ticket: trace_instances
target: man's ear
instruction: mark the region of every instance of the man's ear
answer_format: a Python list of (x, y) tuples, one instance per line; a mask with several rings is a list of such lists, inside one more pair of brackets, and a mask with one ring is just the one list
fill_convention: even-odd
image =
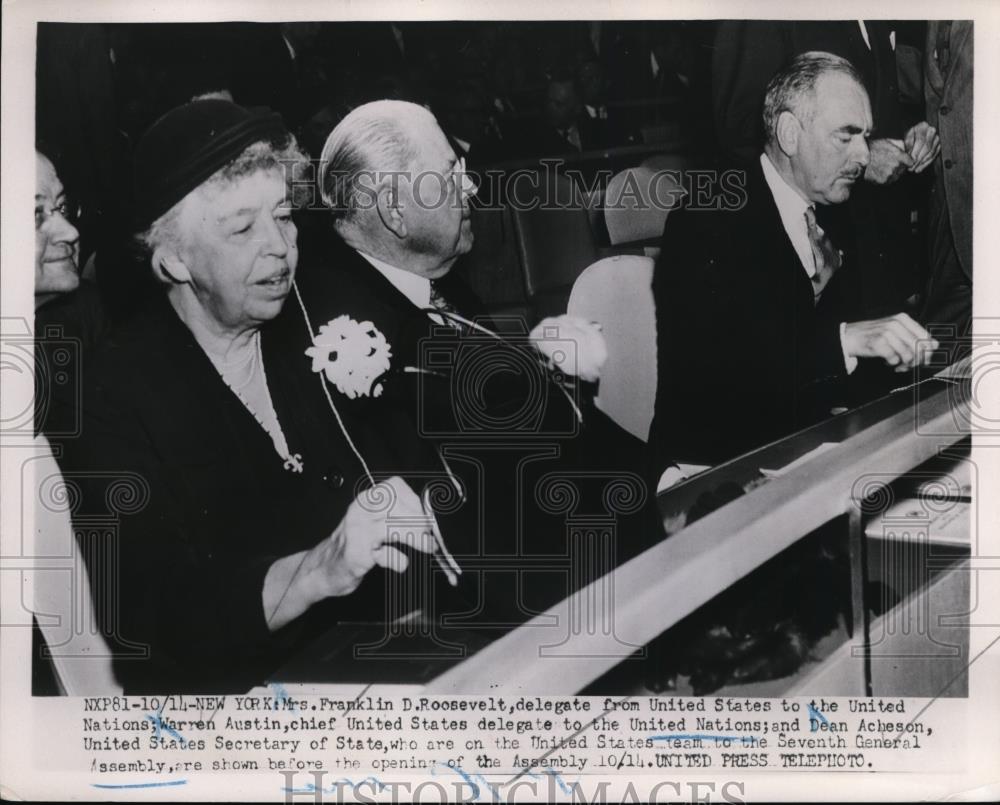
[(173, 247), (161, 244), (153, 253), (151, 262), (158, 280), (171, 284), (184, 284), (191, 281), (191, 275), (186, 265)]
[(776, 140), (779, 147), (788, 157), (797, 153), (801, 130), (801, 125), (793, 113), (787, 110), (780, 113), (775, 128)]
[(407, 229), (398, 204), (398, 192), (393, 190), (392, 186), (386, 182), (378, 189), (376, 197), (376, 205), (383, 226), (401, 239), (407, 237)]

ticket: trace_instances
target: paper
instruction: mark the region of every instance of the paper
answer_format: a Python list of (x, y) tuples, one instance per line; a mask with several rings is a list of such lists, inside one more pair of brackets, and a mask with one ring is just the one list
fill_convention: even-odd
[(868, 537), (909, 542), (927, 542), (967, 546), (971, 544), (970, 527), (970, 503), (961, 501), (933, 502), (927, 499), (905, 498), (893, 504), (867, 524), (865, 533)]

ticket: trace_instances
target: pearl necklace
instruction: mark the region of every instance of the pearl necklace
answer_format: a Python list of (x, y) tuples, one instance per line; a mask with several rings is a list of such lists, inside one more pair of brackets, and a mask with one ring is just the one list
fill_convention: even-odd
[[(302, 473), (304, 468), (301, 453), (292, 454), (274, 408), (263, 361), (260, 336), (256, 331), (253, 336), (254, 345), (253, 350), (247, 358), (228, 365), (224, 362), (210, 356), (222, 379), (251, 414), (260, 427), (268, 434), (277, 453), (284, 461), (283, 468), (295, 473)], [(238, 382), (233, 378), (234, 370), (242, 370), (249, 365), (249, 370), (246, 378)], [(256, 406), (251, 403), (246, 394), (255, 390), (258, 402)], [(262, 407), (260, 414), (257, 409)]]

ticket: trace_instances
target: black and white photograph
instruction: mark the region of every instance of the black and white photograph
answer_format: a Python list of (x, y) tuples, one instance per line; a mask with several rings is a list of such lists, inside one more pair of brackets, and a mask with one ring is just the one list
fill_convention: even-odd
[[(684, 5), (474, 6), (206, 3), (41, 3), (33, 10), (4, 5), (3, 288), (3, 637), (1, 776), (14, 780), (15, 757), (71, 775), (35, 789), (0, 780), (10, 798), (167, 798), (562, 800), (619, 801), (618, 785), (649, 801), (824, 800), (832, 791), (789, 774), (756, 788), (754, 772), (848, 772), (858, 796), (938, 799), (959, 794), (958, 783), (866, 789), (860, 772), (969, 774), (963, 799), (992, 799), (998, 790), (996, 729), (973, 733), (997, 714), (996, 511), (1000, 335), (991, 193), (997, 178), (996, 16), (987, 4), (769, 5)], [(29, 280), (24, 197), (34, 181), (35, 268)]]

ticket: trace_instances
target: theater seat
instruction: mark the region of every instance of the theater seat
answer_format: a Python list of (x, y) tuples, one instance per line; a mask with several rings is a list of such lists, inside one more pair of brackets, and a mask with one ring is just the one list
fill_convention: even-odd
[(123, 690), (113, 674), (110, 649), (98, 627), (94, 615), (88, 571), (75, 538), (68, 503), (74, 499), (74, 491), (65, 485), (47, 440), (41, 435), (35, 440), (33, 461), (29, 462), (35, 478), (25, 484), (32, 494), (25, 502), (26, 507), (33, 504), (35, 515), (34, 528), (28, 532), (26, 550), (33, 559), (33, 569), (24, 573), (25, 600), (30, 602), (53, 665), (60, 691), (69, 696), (120, 694)]
[(588, 215), (586, 197), (573, 180), (558, 174), (543, 172), (536, 176), (536, 182), (520, 181), (508, 200), (513, 213), (515, 234), (528, 297), (535, 321), (545, 316), (563, 313), (572, 285), (583, 270), (597, 259), (597, 250)]
[(471, 251), (459, 261), (458, 267), (469, 286), (494, 316), (510, 316), (527, 318), (529, 311), (523, 273), (521, 269), (511, 213), (507, 207), (497, 205), (483, 208), (473, 208), (472, 221), (474, 240)]
[(596, 402), (600, 408), (621, 426), (642, 440), (646, 441), (653, 415), (657, 386), (656, 334), (655, 311), (651, 287), (654, 260), (640, 256), (616, 256), (603, 259), (587, 267), (574, 283), (567, 310), (569, 314), (600, 323), (608, 350), (608, 358), (603, 370)]
[(681, 200), (682, 187), (671, 174), (659, 172), (645, 165), (621, 171), (610, 180), (605, 196), (605, 220), (611, 244), (616, 245), (659, 238), (662, 233), (669, 210)]

